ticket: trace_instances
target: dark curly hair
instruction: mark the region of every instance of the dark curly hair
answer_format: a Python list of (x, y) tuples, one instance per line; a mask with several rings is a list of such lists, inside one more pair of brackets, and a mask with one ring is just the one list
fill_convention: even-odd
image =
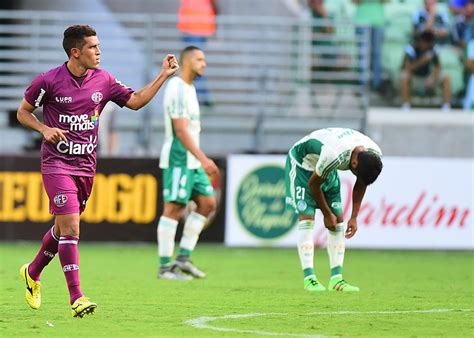
[(367, 185), (372, 184), (377, 178), (381, 172), (383, 167), (382, 161), (381, 161), (380, 157), (375, 154), (368, 151), (363, 151), (358, 154), (357, 160), (358, 158), (358, 164), (356, 169), (357, 177), (361, 179)]
[(74, 25), (67, 28), (64, 32), (63, 43), (63, 47), (68, 57), (71, 57), (71, 48), (81, 48), (85, 43), (84, 38), (91, 36), (97, 36), (95, 29), (88, 25)]

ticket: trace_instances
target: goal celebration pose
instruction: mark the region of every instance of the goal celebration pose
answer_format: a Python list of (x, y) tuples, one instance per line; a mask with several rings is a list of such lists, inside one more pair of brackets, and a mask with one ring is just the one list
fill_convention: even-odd
[[(138, 110), (149, 102), (168, 78), (176, 73), (179, 67), (176, 58), (170, 54), (163, 59), (161, 72), (143, 88), (135, 92), (121, 83), (106, 71), (99, 69), (101, 52), (96, 32), (92, 27), (85, 25), (73, 25), (64, 30), (63, 46), (69, 60), (58, 67), (36, 76), (26, 91), (17, 113), (18, 120), (25, 126), (37, 131), (43, 135), (41, 150), (41, 170), (44, 186), (50, 200), (50, 211), (54, 216), (54, 226), (45, 233), (40, 250), (32, 262), (21, 267), (20, 273), (26, 285), (26, 301), (34, 310), (41, 306), (40, 274), (57, 253), (68, 285), (73, 317), (82, 317), (95, 311), (97, 304), (85, 297), (80, 287), (78, 250), (80, 215), (84, 210), (91, 191), (96, 170), (96, 152), (99, 122), (102, 110), (108, 101), (113, 101), (118, 105)], [(43, 106), (44, 123), (40, 122), (32, 112), (39, 106)]]

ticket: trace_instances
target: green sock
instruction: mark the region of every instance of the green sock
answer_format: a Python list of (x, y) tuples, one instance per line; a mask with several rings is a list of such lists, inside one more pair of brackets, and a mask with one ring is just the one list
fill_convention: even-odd
[(313, 268), (307, 268), (303, 270), (304, 276), (305, 278), (312, 275), (315, 275), (314, 270)]
[(337, 267), (332, 268), (330, 274), (331, 274), (331, 278), (336, 277), (341, 277), (342, 275), (342, 266), (335, 266)]
[(192, 250), (181, 248), (180, 247), (178, 255), (179, 254), (181, 256), (185, 256), (189, 257), (191, 255), (192, 251)]
[(160, 257), (160, 267), (166, 267), (171, 265), (171, 257), (162, 257), (164, 256)]

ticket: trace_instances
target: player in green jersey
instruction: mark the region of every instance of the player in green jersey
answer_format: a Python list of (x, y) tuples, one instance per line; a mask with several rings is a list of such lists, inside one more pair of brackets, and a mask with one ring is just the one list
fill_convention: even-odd
[[(357, 218), (360, 206), (367, 187), (376, 180), (383, 167), (381, 160), (382, 152), (373, 140), (359, 132), (351, 129), (341, 128), (327, 128), (315, 131), (296, 142), (289, 151), (286, 164), (286, 202), (289, 207), (293, 208), (298, 216), (298, 251), (304, 275), (304, 288), (309, 291), (325, 291), (326, 289), (318, 280), (314, 271), (314, 245), (313, 234), (315, 213), (316, 209), (320, 209), (324, 218), (324, 224), (328, 231), (327, 249), (329, 257), (331, 272), (331, 277), (328, 287), (328, 291), (356, 292), (360, 289), (347, 283), (342, 277), (342, 268), (345, 250), (344, 236), (349, 239), (354, 236), (357, 230)], [(343, 221), (340, 188), (340, 180), (337, 170), (350, 170), (357, 178), (353, 190), (352, 211), (346, 230)]]
[[(165, 140), (161, 151), (160, 166), (163, 170), (163, 192), (164, 206), (163, 213), (159, 220), (157, 231), (160, 261), (158, 278), (169, 279), (186, 280), (205, 277), (205, 273), (199, 270), (190, 260), (190, 256), (196, 245), (197, 241), (210, 213), (216, 209), (216, 202), (209, 176), (220, 174), (218, 168), (214, 162), (206, 156), (199, 146), (199, 137), (201, 128), (199, 105), (193, 81), (197, 76), (202, 76), (206, 67), (206, 62), (204, 52), (195, 46), (188, 46), (180, 54), (181, 71), (179, 75), (169, 80), (164, 96)], [(176, 261), (172, 262), (176, 230), (179, 220), (183, 216), (187, 203), (193, 199), (197, 207), (186, 219)], [(187, 273), (183, 275), (177, 268)]]

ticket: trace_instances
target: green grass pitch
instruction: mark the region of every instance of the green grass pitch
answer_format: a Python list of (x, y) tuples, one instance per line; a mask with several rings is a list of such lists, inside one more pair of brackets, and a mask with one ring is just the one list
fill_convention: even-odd
[[(29, 308), (24, 299), (24, 286), (18, 275), (19, 266), (31, 259), (38, 248), (39, 243), (0, 244), (0, 337), (7, 337), (192, 337), (263, 337), (267, 335), (302, 337), (316, 336), (379, 337), (451, 336), (456, 337), (474, 337), (473, 265), (474, 254), (469, 252), (394, 251), (347, 250), (344, 270), (346, 279), (361, 288), (360, 294), (323, 293), (314, 295), (303, 290), (302, 276), (296, 249), (257, 249), (227, 248), (217, 245), (198, 245), (193, 257), (196, 264), (208, 273), (207, 279), (188, 282), (156, 280), (157, 264), (156, 247), (151, 245), (136, 245), (80, 244), (82, 288), (86, 295), (98, 303), (97, 314), (81, 319), (73, 319), (70, 314), (67, 289), (57, 258), (47, 267), (42, 276), (42, 307), (36, 311)], [(328, 259), (325, 250), (317, 250), (315, 267), (321, 281), (326, 284), (328, 280)], [(443, 309), (466, 310), (464, 311), (412, 312), (419, 310), (439, 310)]]

